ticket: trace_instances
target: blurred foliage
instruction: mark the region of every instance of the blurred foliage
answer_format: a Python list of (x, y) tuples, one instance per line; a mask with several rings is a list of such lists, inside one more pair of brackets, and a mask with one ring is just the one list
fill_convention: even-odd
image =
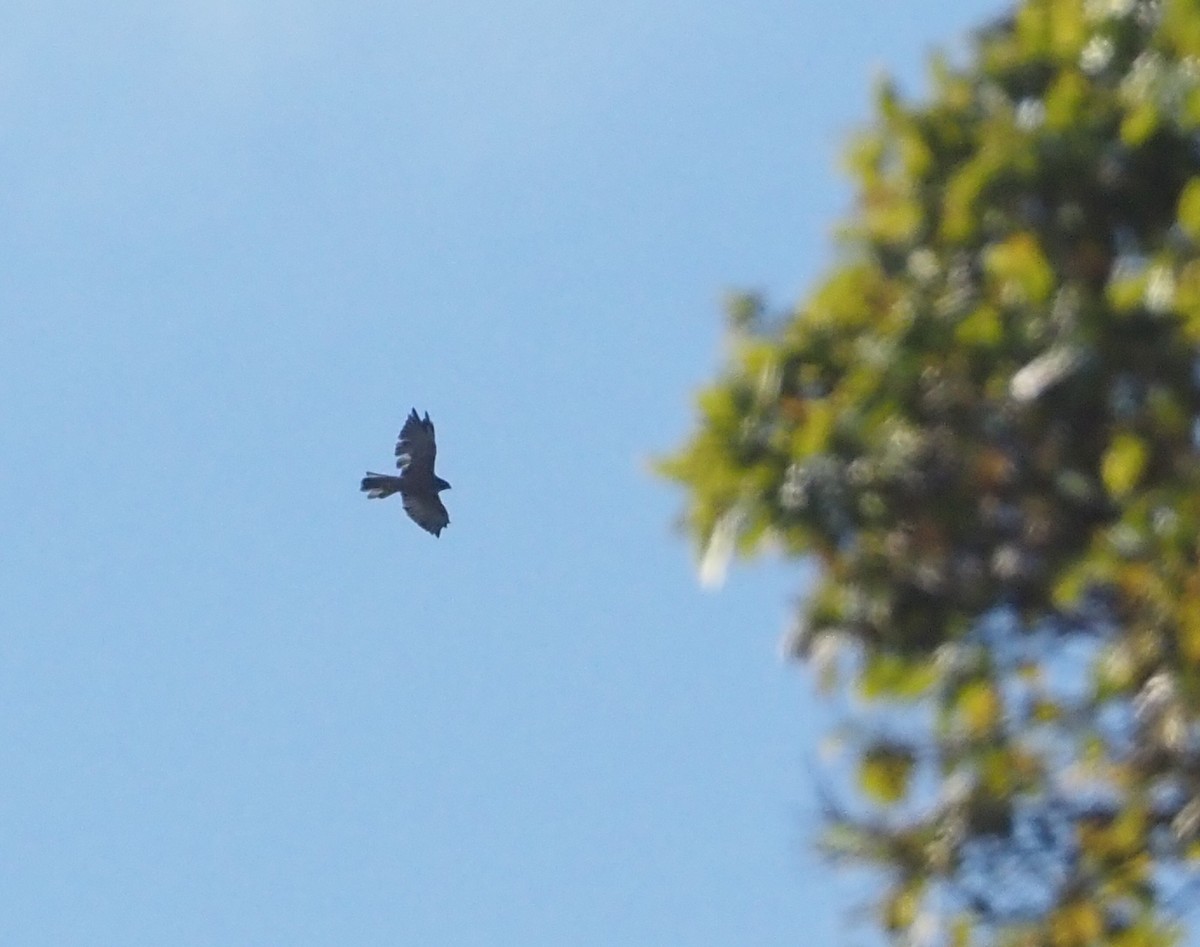
[(1200, 4), (1194, 0), (1029, 0), (976, 34), (965, 64), (935, 59), (927, 102), (909, 103), (886, 82), (878, 89), (875, 119), (847, 152), (858, 199), (841, 232), (841, 262), (795, 310), (779, 313), (754, 295), (730, 303), (728, 369), (699, 399), (699, 429), (660, 469), (688, 491), (684, 522), (714, 576), (730, 557), (766, 550), (819, 562), (820, 578), (798, 613), (790, 652), (815, 663), (833, 694), (851, 697), (843, 740), (851, 775), (826, 791), (828, 853), (879, 870), (885, 882), (875, 918), (895, 940), (945, 944), (1152, 945), (1177, 942), (1200, 861), (1200, 359)]

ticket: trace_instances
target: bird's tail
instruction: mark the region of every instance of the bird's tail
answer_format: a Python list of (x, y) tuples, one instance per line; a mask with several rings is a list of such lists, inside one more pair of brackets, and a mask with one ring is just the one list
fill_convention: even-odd
[(369, 472), (362, 480), (360, 489), (367, 494), (369, 498), (385, 498), (401, 490), (401, 478), (394, 476)]

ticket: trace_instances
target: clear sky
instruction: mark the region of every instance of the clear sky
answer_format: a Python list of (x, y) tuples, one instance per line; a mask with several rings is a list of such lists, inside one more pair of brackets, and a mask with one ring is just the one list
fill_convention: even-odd
[[(692, 392), (719, 364), (721, 295), (732, 287), (765, 289), (778, 303), (792, 300), (830, 260), (830, 228), (850, 193), (835, 164), (844, 136), (867, 115), (871, 77), (884, 68), (918, 88), (924, 54), (1002, 9), (995, 1), (738, 3), (657, 0), (366, 2), (171, 0), (115, 3), (11, 0), (0, 8), (0, 626), (0, 937), (2, 945), (481, 945), (787, 945), (864, 942), (845, 922), (856, 902), (807, 849), (815, 827), (810, 768), (820, 730), (807, 675), (779, 661), (777, 645), (798, 579), (795, 567), (736, 568), (720, 593), (699, 589), (690, 552), (670, 528), (682, 497), (646, 474), (646, 458), (677, 444), (690, 428)], [(407, 521), (398, 501), (369, 502), (357, 490), (364, 469), (387, 469), (396, 432), (410, 406), (436, 421), (452, 525), (436, 540)]]

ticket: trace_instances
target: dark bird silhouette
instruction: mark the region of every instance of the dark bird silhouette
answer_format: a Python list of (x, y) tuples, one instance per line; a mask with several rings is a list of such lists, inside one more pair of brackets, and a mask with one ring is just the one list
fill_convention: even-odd
[(449, 516), (438, 495), (440, 491), (450, 489), (451, 485), (433, 473), (436, 454), (435, 430), (427, 412), (422, 420), (413, 409), (404, 423), (395, 448), (396, 465), (401, 475), (395, 476), (368, 472), (361, 482), (361, 490), (371, 498), (384, 498), (400, 492), (405, 510), (411, 519), (424, 529), (436, 536), (450, 523)]

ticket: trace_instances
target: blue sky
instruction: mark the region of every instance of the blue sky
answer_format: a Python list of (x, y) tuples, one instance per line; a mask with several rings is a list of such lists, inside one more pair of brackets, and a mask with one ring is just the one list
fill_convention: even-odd
[[(805, 674), (779, 662), (777, 645), (799, 572), (775, 563), (736, 569), (720, 593), (699, 589), (690, 551), (669, 528), (682, 498), (646, 474), (646, 458), (678, 443), (691, 425), (691, 393), (719, 365), (722, 294), (743, 286), (789, 301), (831, 260), (830, 228), (850, 193), (835, 164), (844, 136), (867, 115), (871, 77), (884, 68), (918, 88), (924, 54), (1000, 9), (994, 2), (693, 4), (674, 0), (476, 3), (130, 2), (114, 5), (16, 0), (0, 9), (0, 436), (0, 518), (6, 524), (0, 571), (0, 943), (27, 945), (784, 945), (865, 941), (845, 920), (856, 902), (806, 848), (815, 827), (810, 774), (821, 718)], [(356, 491), (364, 469), (385, 469), (402, 416), (414, 405), (436, 420), (452, 524), (437, 541), (408, 522), (397, 501), (369, 502)]]

